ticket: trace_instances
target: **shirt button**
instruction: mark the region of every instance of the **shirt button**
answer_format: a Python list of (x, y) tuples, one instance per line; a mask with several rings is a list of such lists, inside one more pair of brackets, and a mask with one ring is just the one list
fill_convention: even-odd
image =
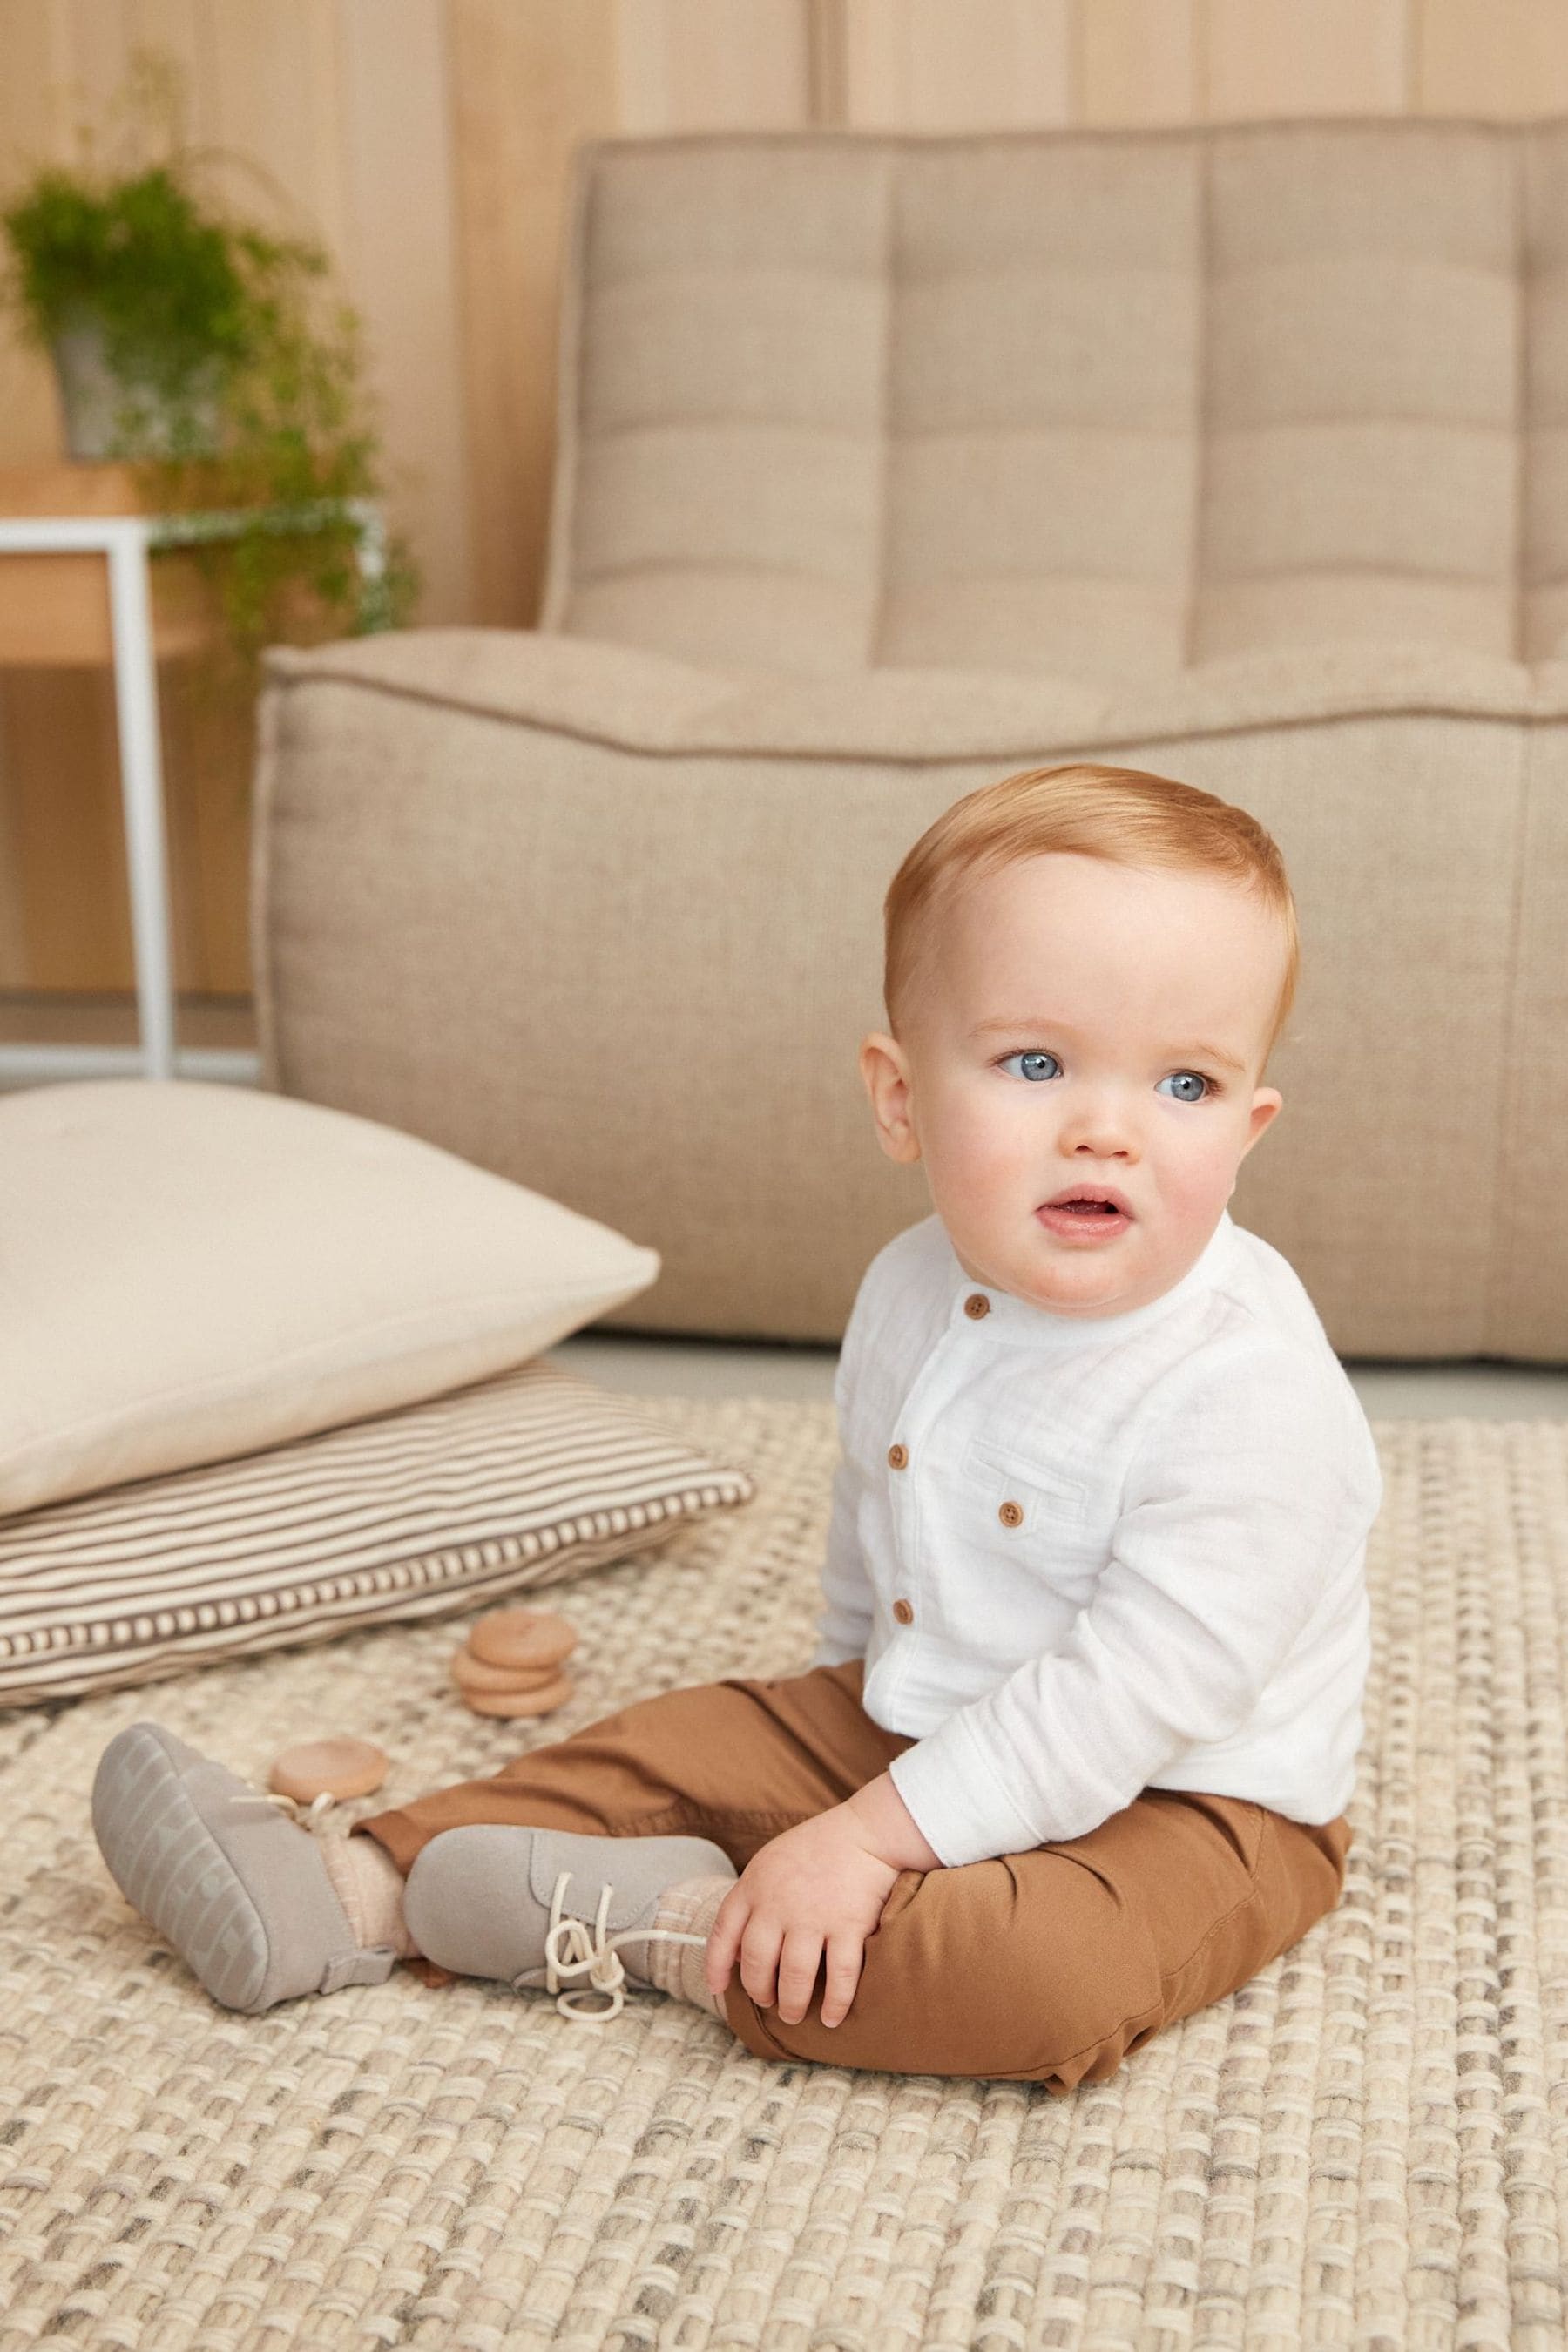
[(991, 1311), (991, 1303), (986, 1295), (982, 1292), (969, 1294), (964, 1302), (965, 1313), (973, 1319), (980, 1319)]
[(914, 1613), (911, 1606), (907, 1600), (900, 1598), (893, 1602), (893, 1616), (901, 1624), (907, 1625), (912, 1622)]
[(1024, 1515), (1022, 1508), (1015, 1500), (1005, 1500), (999, 1507), (998, 1515), (1002, 1522), (1008, 1527), (1016, 1527), (1022, 1522)]
[(895, 1443), (889, 1449), (887, 1457), (889, 1465), (895, 1469), (900, 1469), (906, 1466), (909, 1457), (907, 1448), (900, 1443)]

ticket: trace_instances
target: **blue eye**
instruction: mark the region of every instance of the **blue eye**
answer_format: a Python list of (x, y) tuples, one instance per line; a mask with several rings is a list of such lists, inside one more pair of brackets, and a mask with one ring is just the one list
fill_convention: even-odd
[[(1005, 1056), (996, 1066), (1004, 1069), (1014, 1061), (1025, 1066), (1022, 1074), (1030, 1083), (1043, 1082), (1050, 1074), (1041, 1066), (1048, 1064), (1058, 1070), (1061, 1066), (1055, 1055), (1044, 1050), (1025, 1050)], [(1192, 1093), (1175, 1098), (1186, 1102), (1196, 1103), (1219, 1091), (1217, 1084), (1204, 1074), (1188, 1070), (1171, 1074), (1174, 1080), (1192, 1080), (1204, 1091)]]

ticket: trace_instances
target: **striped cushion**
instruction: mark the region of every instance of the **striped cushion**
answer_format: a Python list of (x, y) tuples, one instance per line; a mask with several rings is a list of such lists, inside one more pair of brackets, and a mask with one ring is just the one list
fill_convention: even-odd
[(0, 1706), (28, 1704), (169, 1677), (201, 1664), (329, 1638), (364, 1624), (454, 1614), (497, 1597), (570, 1579), (586, 1569), (656, 1545), (697, 1516), (750, 1500), (755, 1487), (743, 1470), (716, 1464), (626, 1399), (537, 1360), (472, 1388), (271, 1450), (0, 1518)]

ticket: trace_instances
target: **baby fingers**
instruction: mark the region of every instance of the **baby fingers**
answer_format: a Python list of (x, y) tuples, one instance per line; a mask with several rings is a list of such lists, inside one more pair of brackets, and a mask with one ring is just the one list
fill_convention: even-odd
[(821, 1934), (800, 1930), (789, 1932), (784, 1937), (777, 1972), (777, 2006), (780, 2021), (790, 2024), (799, 2023), (811, 2004), (823, 1948)]
[(778, 1963), (784, 1940), (784, 1928), (753, 1911), (745, 1922), (740, 1939), (739, 1955), (739, 1974), (742, 1988), (761, 2010), (770, 2007), (775, 2002)]
[(863, 1966), (864, 1940), (851, 1932), (829, 1937), (826, 1948), (826, 1979), (822, 2008), (822, 2022), (826, 2028), (839, 2024), (849, 2011)]
[(741, 1891), (742, 1884), (739, 1880), (721, 1903), (710, 1933), (703, 1958), (704, 1977), (709, 1990), (715, 1997), (722, 1998), (740, 1953), (741, 1942), (749, 1914), (749, 1902)]

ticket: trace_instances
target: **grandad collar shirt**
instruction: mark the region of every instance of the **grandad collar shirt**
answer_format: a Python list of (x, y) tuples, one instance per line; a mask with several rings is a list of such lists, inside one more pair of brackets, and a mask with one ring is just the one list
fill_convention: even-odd
[(947, 1866), (1082, 1835), (1152, 1785), (1247, 1797), (1310, 1822), (1334, 1819), (1352, 1795), (1370, 1645), (1363, 1554), (1384, 1493), (1376, 1449), (1359, 1402), (1289, 1261), (1225, 1213), (1194, 1266), (1160, 1298), (1110, 1318), (1060, 1317), (966, 1275), (935, 1214), (893, 1238), (867, 1269), (847, 1329), (835, 1386), (839, 1437), (815, 1665), (864, 1654), (863, 1706), (882, 1727), (913, 1737), (889, 1772), (913, 1820)]

